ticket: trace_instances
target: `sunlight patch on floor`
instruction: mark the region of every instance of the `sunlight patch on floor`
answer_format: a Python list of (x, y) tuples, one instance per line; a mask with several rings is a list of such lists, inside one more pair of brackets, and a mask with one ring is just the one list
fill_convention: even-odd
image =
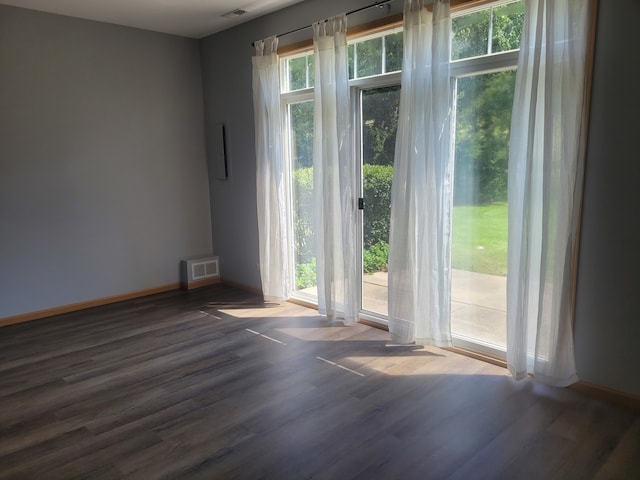
[(327, 326), (317, 328), (313, 327), (307, 328), (287, 327), (274, 329), (279, 332), (297, 339), (305, 341), (339, 341), (361, 332), (358, 326), (344, 327), (346, 326)]

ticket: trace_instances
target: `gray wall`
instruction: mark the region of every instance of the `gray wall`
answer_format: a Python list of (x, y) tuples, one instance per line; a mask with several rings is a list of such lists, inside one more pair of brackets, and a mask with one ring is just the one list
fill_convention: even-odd
[(180, 258), (212, 251), (199, 46), (195, 40), (10, 7), (0, 6), (0, 318), (178, 282)]
[(578, 372), (583, 380), (640, 395), (640, 215), (638, 211), (640, 196), (640, 150), (638, 146), (640, 120), (640, 63), (637, 59), (640, 48), (640, 30), (637, 25), (640, 18), (640, 3), (636, 0), (619, 0), (615, 2), (600, 0), (588, 149), (579, 272), (575, 335)]
[[(616, 2), (600, 1), (600, 9), (590, 134), (587, 164), (582, 244), (579, 271), (575, 340), (579, 375), (585, 381), (640, 395), (640, 352), (639, 257), (639, 215), (634, 211), (638, 202), (639, 158), (637, 139), (639, 129), (640, 93), (635, 81), (640, 77), (640, 65), (631, 53), (640, 50), (640, 31), (635, 24), (640, 16), (640, 4), (635, 0), (621, 0)], [(257, 268), (258, 246), (256, 214), (254, 132), (251, 92), (251, 41), (292, 29), (370, 2), (309, 0), (293, 7), (205, 39), (201, 42), (206, 117), (209, 122), (224, 121), (229, 124), (232, 176), (226, 183), (211, 179), (214, 250), (221, 255), (223, 276), (257, 288), (260, 284)], [(348, 19), (355, 25), (366, 19), (354, 17)], [(374, 9), (368, 15), (379, 15), (387, 12)]]

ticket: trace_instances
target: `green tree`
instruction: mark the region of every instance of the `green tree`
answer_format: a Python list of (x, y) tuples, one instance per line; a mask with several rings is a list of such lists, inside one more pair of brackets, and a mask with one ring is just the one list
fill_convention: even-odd
[(490, 27), (490, 10), (484, 10), (482, 11), (456, 17), (452, 19), (452, 26), (453, 34), (451, 52), (451, 59), (455, 60), (473, 57), (483, 55), (487, 53), (488, 39)]
[(524, 22), (524, 6), (522, 1), (493, 8), (493, 25), (492, 52), (500, 52), (518, 49), (520, 45), (521, 36)]
[(313, 86), (314, 82), (314, 57), (312, 53), (303, 56), (287, 59), (288, 91), (293, 91), (302, 89)]
[(399, 111), (399, 99), (400, 85), (364, 91), (362, 105), (363, 141), (363, 163), (377, 165), (394, 165), (395, 139), (398, 125)]
[(290, 104), (290, 113), (292, 132), (292, 163), (294, 169), (311, 167), (313, 164), (313, 137), (314, 115), (314, 104), (311, 100), (306, 102)]
[(456, 151), (454, 185), (454, 204), (478, 204), (505, 201), (507, 192), (508, 144), (515, 79), (515, 70), (510, 70), (459, 79), (458, 84), (456, 123)]
[(398, 32), (387, 35), (384, 37), (385, 47), (385, 71), (388, 72), (400, 71), (402, 67), (403, 53), (403, 32)]
[(295, 218), (294, 219), (294, 235), (296, 258), (296, 264), (306, 263), (314, 258), (313, 231), (313, 168), (300, 168), (293, 171), (293, 194)]
[[(506, 200), (508, 156), (508, 144), (515, 79), (515, 70), (459, 78), (457, 82), (455, 182), (454, 201), (457, 205), (466, 204), (479, 204)], [(524, 19), (522, 1), (458, 17), (453, 20), (452, 59), (462, 59), (490, 53), (512, 50), (518, 48)]]
[(382, 47), (383, 37), (378, 37), (372, 39), (356, 43), (355, 46), (357, 57), (357, 62), (356, 69), (358, 78), (374, 75), (382, 73)]

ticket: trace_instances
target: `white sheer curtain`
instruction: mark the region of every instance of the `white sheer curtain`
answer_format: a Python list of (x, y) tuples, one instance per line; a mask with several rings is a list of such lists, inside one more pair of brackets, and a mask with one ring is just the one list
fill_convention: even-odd
[(452, 341), (450, 330), (450, 293), (451, 279), (450, 256), (452, 200), (452, 173), (450, 112), (451, 98), (449, 63), (451, 21), (448, 1), (437, 0), (434, 4), (433, 14), (425, 9), (423, 0), (405, 0), (404, 15), (404, 49), (399, 120), (396, 141), (394, 173), (392, 186), (389, 267), (389, 325), (392, 339), (397, 342), (450, 346)]
[(314, 222), (316, 242), (316, 264), (319, 311), (331, 320), (342, 318), (347, 324), (356, 321), (358, 309), (357, 294), (357, 267), (355, 251), (356, 211), (355, 165), (352, 145), (346, 33), (346, 14), (313, 24), (315, 62), (313, 167), (314, 171)]
[(522, 378), (533, 372), (536, 380), (552, 385), (565, 386), (577, 381), (574, 357), (572, 331), (572, 285), (571, 264), (575, 246), (583, 172), (584, 141), (583, 122), (588, 21), (588, 2), (584, 0), (528, 0), (526, 4), (524, 28), (518, 65), (511, 131), (508, 198), (509, 206), (509, 235), (507, 289), (507, 358), (509, 370), (515, 378)]
[(289, 272), (289, 256), (291, 248), (288, 239), (286, 223), (286, 214), (287, 198), (282, 140), (282, 125), (277, 47), (278, 42), (276, 36), (255, 42), (256, 54), (252, 59), (253, 69), (253, 90), (255, 133), (257, 205), (259, 243), (259, 260), (263, 294), (266, 300), (281, 300), (289, 297), (291, 286), (291, 276)]

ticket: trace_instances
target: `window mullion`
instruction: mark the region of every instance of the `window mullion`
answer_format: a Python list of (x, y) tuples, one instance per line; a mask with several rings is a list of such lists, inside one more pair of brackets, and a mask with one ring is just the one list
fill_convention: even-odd
[(354, 79), (358, 78), (358, 54), (357, 56), (358, 48), (357, 49), (358, 44), (354, 42), (353, 46), (354, 50), (353, 59), (354, 59), (353, 63), (354, 73), (353, 77)]
[(381, 68), (382, 74), (386, 74), (386, 36), (382, 36), (382, 45), (381, 52), (382, 56), (381, 61)]
[(494, 9), (493, 5), (491, 8), (490, 6), (489, 19), (489, 29), (487, 43), (487, 54), (492, 54), (492, 47), (493, 29)]
[(457, 77), (461, 77), (483, 72), (497, 71), (517, 67), (519, 51), (515, 50), (513, 51), (461, 60), (451, 61), (451, 75)]

